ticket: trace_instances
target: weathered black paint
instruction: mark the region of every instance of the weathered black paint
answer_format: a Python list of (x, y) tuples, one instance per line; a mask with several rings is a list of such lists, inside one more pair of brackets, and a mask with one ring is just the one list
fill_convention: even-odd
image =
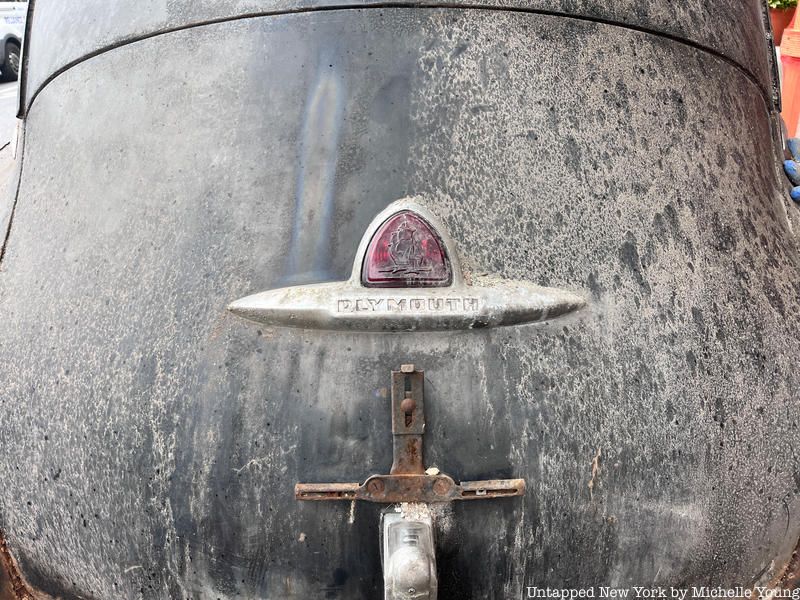
[[(119, 0), (111, 4), (102, 0), (35, 0), (37, 7), (36, 21), (31, 21), (33, 34), (30, 46), (35, 57), (29, 66), (23, 102), (23, 107), (31, 102), (42, 85), (59, 72), (87, 57), (111, 48), (165, 32), (236, 18), (342, 8), (410, 6), (481, 8), (489, 10), (512, 10), (616, 24), (676, 38), (718, 54), (738, 64), (767, 90), (771, 90), (771, 66), (765, 43), (763, 25), (765, 5), (761, 0), (741, 0), (734, 2), (723, 0), (664, 2), (657, 0), (449, 0), (431, 0), (421, 3), (416, 0), (174, 0), (145, 0), (134, 3)], [(52, 39), (69, 40), (69, 44), (50, 44)]]
[[(465, 479), (524, 477), (529, 487), (525, 498), (456, 505), (439, 515), (439, 598), (520, 598), (525, 585), (747, 584), (777, 575), (800, 537), (798, 433), (798, 292), (797, 209), (783, 200), (766, 91), (749, 76), (747, 66), (763, 60), (755, 43), (739, 66), (685, 43), (618, 26), (553, 16), (486, 10), (376, 7), (241, 19), (168, 33), (99, 54), (58, 75), (42, 89), (26, 115), (18, 202), (0, 274), (0, 524), (32, 585), (64, 598), (376, 598), (381, 590), (377, 507), (295, 502), (295, 481), (347, 481), (390, 469), (387, 375), (408, 361), (426, 370), (427, 462)], [(345, 280), (365, 226), (391, 201), (418, 193), (446, 224), (468, 269), (577, 291), (591, 302), (581, 313), (542, 325), (446, 334), (349, 334), (260, 329), (225, 312), (229, 301), (289, 281)], [(54, 70), (32, 42), (29, 67), (44, 78)], [(105, 34), (108, 17), (95, 14), (103, 44), (143, 30)], [(50, 22), (46, 0), (39, 0), (33, 25)], [(744, 20), (748, 40), (764, 35), (759, 22)], [(685, 10), (707, 20), (711, 9), (694, 3)], [(743, 3), (729, 10), (748, 14), (754, 5)]]

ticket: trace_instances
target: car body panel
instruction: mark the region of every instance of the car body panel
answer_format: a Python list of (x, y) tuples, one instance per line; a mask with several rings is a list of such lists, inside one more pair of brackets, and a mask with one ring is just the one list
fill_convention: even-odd
[[(0, 273), (0, 481), (0, 527), (31, 586), (61, 598), (375, 598), (382, 590), (377, 505), (295, 502), (295, 482), (359, 481), (390, 466), (389, 371), (409, 362), (425, 371), (427, 462), (460, 479), (525, 478), (525, 498), (470, 503), (437, 509), (439, 598), (521, 598), (526, 586), (746, 584), (779, 576), (800, 536), (797, 433), (800, 258), (792, 229), (798, 210), (782, 198), (768, 100), (751, 78), (727, 60), (674, 40), (610, 24), (504, 11), (376, 7), (241, 19), (160, 35), (92, 57), (52, 79), (26, 114), (18, 199)], [(345, 333), (258, 327), (227, 312), (229, 302), (280, 285), (348, 279), (362, 234), (376, 215), (393, 201), (413, 195), (444, 224), (465, 269), (572, 291), (587, 301), (585, 309), (547, 323), (479, 331), (407, 334)]]
[[(242, 18), (255, 15), (373, 5), (377, 7), (387, 5), (381, 0), (148, 0), (140, 2), (93, 0), (37, 0), (37, 16), (32, 25), (32, 51), (37, 57), (29, 67), (23, 109), (30, 103), (40, 88), (55, 75), (72, 64), (105, 50), (162, 32), (220, 20)], [(765, 47), (765, 3), (760, 0), (691, 0), (679, 2), (665, 2), (658, 0), (619, 0), (598, 2), (593, 0), (457, 0), (445, 3), (432, 1), (429, 6), (450, 5), (498, 10), (528, 11), (616, 24), (678, 38), (714, 51), (742, 66), (768, 93), (772, 93), (770, 56)], [(401, 0), (390, 5), (420, 5), (416, 2)], [(48, 44), (53, 39), (70, 40), (70, 44)]]

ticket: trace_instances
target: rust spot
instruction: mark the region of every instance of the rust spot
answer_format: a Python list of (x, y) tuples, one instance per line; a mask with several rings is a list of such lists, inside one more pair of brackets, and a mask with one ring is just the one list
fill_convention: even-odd
[(418, 440), (416, 439), (410, 439), (407, 444), (408, 462), (411, 463), (415, 463), (418, 458), (418, 450), (417, 452)]
[(367, 484), (367, 488), (370, 493), (375, 494), (379, 494), (383, 492), (385, 488), (385, 484), (379, 479), (374, 479)]
[(0, 600), (36, 600), (36, 597), (24, 580), (16, 562), (12, 556), (2, 532), (0, 532)]
[(422, 453), (422, 435), (396, 435), (394, 443), (395, 454), (391, 474), (420, 474), (424, 473)]
[(793, 552), (790, 560), (781, 574), (776, 587), (792, 590), (800, 586), (800, 539)]

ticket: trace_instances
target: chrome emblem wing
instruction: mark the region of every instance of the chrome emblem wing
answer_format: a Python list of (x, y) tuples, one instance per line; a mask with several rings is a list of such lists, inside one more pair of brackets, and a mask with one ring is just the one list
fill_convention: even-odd
[[(393, 203), (378, 215), (367, 229), (360, 243), (350, 279), (340, 282), (295, 286), (269, 290), (234, 301), (227, 308), (238, 316), (264, 325), (313, 329), (380, 332), (460, 330), (523, 324), (548, 320), (577, 310), (586, 304), (583, 298), (571, 292), (493, 276), (473, 276), (468, 284), (465, 280), (454, 245), (435, 216), (415, 199), (403, 199)], [(404, 211), (418, 215), (433, 228), (440, 238), (449, 259), (452, 279), (449, 285), (442, 287), (366, 287), (362, 281), (363, 264), (371, 241), (383, 224)]]

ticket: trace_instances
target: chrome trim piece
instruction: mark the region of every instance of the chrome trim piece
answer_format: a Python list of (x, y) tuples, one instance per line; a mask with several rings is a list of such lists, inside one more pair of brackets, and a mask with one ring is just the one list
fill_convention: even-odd
[[(475, 276), (468, 285), (464, 278), (454, 243), (438, 219), (415, 199), (406, 198), (393, 203), (375, 217), (362, 238), (349, 281), (297, 286), (271, 290), (245, 297), (230, 304), (227, 309), (239, 316), (264, 325), (314, 329), (384, 332), (461, 330), (539, 322), (572, 312), (584, 306), (585, 300), (572, 292), (491, 276)], [(449, 287), (413, 288), (370, 288), (361, 284), (362, 264), (370, 241), (377, 230), (388, 218), (403, 210), (410, 210), (422, 216), (439, 234), (450, 258), (453, 280)]]

